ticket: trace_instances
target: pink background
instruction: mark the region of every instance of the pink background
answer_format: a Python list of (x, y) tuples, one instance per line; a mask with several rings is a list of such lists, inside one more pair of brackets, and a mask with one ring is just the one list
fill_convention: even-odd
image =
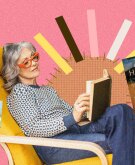
[[(63, 57), (69, 57), (70, 51), (61, 33), (55, 20), (55, 18), (62, 15), (65, 19), (78, 46), (81, 52), (86, 52), (84, 53), (90, 55), (88, 32), (87, 15), (87, 9), (95, 9), (96, 16), (97, 22), (97, 33), (98, 37), (99, 51), (100, 55), (107, 54), (109, 50), (124, 19), (130, 19), (133, 23), (118, 53), (117, 57), (121, 58), (125, 56), (130, 53), (134, 49), (135, 45), (135, 27), (134, 23), (135, 19), (135, 0), (100, 0), (73, 0), (75, 1), (67, 0), (26, 0), (28, 1), (20, 0), (13, 0), (11, 1), (7, 0), (3, 0), (0, 4), (0, 24), (1, 22), (0, 31), (0, 45), (10, 42), (29, 41), (33, 43), (41, 55), (41, 63), (40, 61), (41, 74), (38, 80), (39, 84), (44, 84), (48, 81), (44, 80), (51, 77), (50, 73), (54, 73), (54, 67), (57, 67), (50, 57), (46, 54), (33, 38), (38, 32), (41, 32), (46, 38), (56, 49)], [(6, 165), (7, 163), (6, 159), (2, 156), (4, 153), (0, 148), (0, 165)]]

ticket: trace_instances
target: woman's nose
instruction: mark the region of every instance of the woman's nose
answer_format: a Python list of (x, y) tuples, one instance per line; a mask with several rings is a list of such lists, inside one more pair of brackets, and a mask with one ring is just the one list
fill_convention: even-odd
[(32, 60), (32, 66), (38, 65), (36, 64), (39, 63)]

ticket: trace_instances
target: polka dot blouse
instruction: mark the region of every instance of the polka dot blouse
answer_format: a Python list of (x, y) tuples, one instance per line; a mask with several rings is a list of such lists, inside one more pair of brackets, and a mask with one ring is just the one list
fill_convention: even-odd
[(65, 131), (71, 126), (76, 123), (73, 117), (72, 110), (73, 112), (73, 107), (69, 105), (69, 104), (59, 97), (56, 91), (53, 87), (47, 86), (39, 86), (35, 88), (35, 87), (27, 85), (20, 83), (19, 83), (15, 85), (10, 94), (7, 98), (7, 102), (8, 108), (11, 114), (22, 130), (26, 136), (41, 137), (49, 137), (54, 136)]

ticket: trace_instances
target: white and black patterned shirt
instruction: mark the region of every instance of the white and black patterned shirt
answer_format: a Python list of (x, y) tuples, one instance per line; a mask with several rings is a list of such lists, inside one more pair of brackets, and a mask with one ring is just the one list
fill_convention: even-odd
[(73, 116), (72, 111), (73, 111), (73, 107), (71, 106), (58, 96), (56, 91), (53, 87), (47, 86), (39, 86), (35, 88), (32, 86), (27, 85), (20, 83), (19, 83), (15, 85), (10, 94), (7, 98), (7, 102), (8, 108), (11, 114), (21, 128), (24, 133), (26, 136), (45, 137), (49, 137), (54, 136), (65, 131), (69, 128), (76, 123)]

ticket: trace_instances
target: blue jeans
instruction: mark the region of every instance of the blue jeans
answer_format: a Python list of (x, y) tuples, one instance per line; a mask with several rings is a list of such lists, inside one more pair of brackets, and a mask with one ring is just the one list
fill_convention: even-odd
[[(62, 133), (50, 138), (61, 139), (78, 140), (83, 141), (87, 141), (94, 142), (98, 144), (104, 149), (106, 153), (113, 153), (113, 165), (135, 165), (135, 114), (132, 108), (125, 104), (118, 104), (107, 108), (105, 113), (102, 115), (100, 119), (95, 122), (93, 122), (83, 126), (79, 126), (78, 124), (73, 125), (71, 128), (63, 133)], [(95, 154), (89, 151), (73, 149), (57, 148), (53, 147), (35, 146), (34, 147), (35, 149), (42, 161), (49, 165), (76, 160), (90, 157), (95, 156)]]

